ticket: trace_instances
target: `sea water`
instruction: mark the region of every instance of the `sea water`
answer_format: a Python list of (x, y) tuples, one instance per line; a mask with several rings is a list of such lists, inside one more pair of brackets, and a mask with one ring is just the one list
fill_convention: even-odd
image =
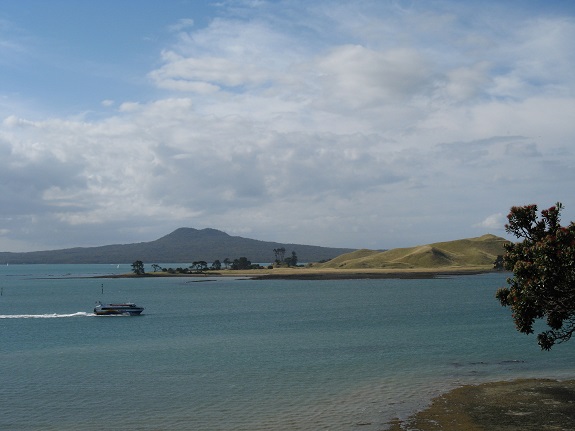
[[(259, 280), (224, 278), (159, 278), (100, 279), (96, 275), (129, 272), (129, 265), (13, 265), (0, 268), (0, 430), (90, 430), (113, 429), (140, 430), (353, 430), (372, 431), (385, 429), (393, 417), (403, 418), (425, 406), (433, 397), (459, 385), (528, 377), (572, 379), (575, 342), (555, 346), (551, 352), (541, 352), (534, 337), (516, 333), (508, 310), (500, 306), (493, 296), (509, 274), (501, 273), (419, 280)], [(140, 317), (94, 316), (91, 309), (96, 302), (131, 301), (146, 308)]]

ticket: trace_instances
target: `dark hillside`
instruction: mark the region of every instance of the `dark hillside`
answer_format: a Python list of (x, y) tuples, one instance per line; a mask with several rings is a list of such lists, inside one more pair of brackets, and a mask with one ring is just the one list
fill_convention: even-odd
[(0, 252), (0, 264), (37, 263), (55, 264), (66, 263), (131, 263), (136, 260), (140, 260), (147, 264), (160, 263), (189, 263), (202, 260), (208, 262), (216, 260), (222, 261), (226, 258), (233, 259), (244, 257), (255, 263), (263, 263), (272, 262), (275, 258), (273, 250), (284, 247), (286, 251), (285, 257), (291, 256), (291, 252), (295, 251), (300, 262), (313, 262), (330, 259), (353, 250), (345, 248), (332, 248), (316, 246), (262, 241), (235, 236), (231, 236), (224, 232), (213, 229), (207, 229), (179, 228), (173, 232), (154, 241), (130, 244), (121, 244), (93, 247), (19, 253)]

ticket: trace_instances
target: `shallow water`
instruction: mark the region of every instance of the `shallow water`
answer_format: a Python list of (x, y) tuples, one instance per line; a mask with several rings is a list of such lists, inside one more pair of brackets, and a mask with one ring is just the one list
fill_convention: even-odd
[[(199, 281), (192, 279), (78, 279), (70, 276), (125, 272), (130, 268), (105, 265), (16, 265), (0, 269), (0, 430), (95, 430), (105, 428), (139, 430), (381, 430), (392, 417), (405, 417), (448, 388), (463, 384), (521, 377), (572, 377), (573, 343), (558, 346), (551, 352), (540, 352), (534, 336), (517, 334), (508, 312), (494, 300), (495, 289), (505, 284), (506, 274), (489, 274), (428, 280), (255, 281), (217, 278)], [(147, 308), (141, 317), (96, 317), (90, 313), (95, 301), (132, 301)]]

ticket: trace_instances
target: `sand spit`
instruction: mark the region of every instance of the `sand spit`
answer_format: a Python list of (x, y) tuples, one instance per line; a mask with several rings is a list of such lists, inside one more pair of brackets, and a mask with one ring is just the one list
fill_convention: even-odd
[(149, 272), (142, 275), (136, 275), (132, 273), (96, 276), (96, 278), (166, 277), (194, 277), (198, 278), (209, 277), (224, 277), (249, 278), (258, 280), (281, 279), (306, 280), (327, 280), (350, 279), (425, 279), (477, 274), (493, 272), (492, 268), (480, 267), (464, 267), (458, 268), (448, 267), (446, 268), (421, 269), (335, 269), (298, 268), (285, 268), (242, 270), (231, 270), (209, 271), (193, 274), (175, 274), (164, 272)]

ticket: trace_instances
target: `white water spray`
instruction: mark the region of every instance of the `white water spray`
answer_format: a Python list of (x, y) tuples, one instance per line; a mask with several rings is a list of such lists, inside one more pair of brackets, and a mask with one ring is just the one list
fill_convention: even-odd
[(92, 317), (95, 315), (91, 313), (81, 312), (77, 312), (70, 314), (59, 314), (55, 313), (49, 314), (26, 314), (4, 315), (0, 315), (0, 319), (29, 319), (33, 318), (40, 319), (61, 318), (78, 317)]

